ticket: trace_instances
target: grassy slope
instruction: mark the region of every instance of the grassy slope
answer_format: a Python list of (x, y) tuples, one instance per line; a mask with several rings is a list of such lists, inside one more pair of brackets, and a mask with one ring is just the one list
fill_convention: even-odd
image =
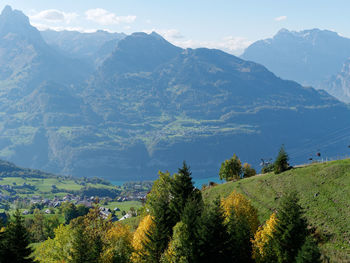
[[(0, 177), (0, 185), (13, 185), (14, 182), (17, 185), (23, 185), (24, 183), (37, 187), (33, 194), (25, 194), (26, 191), (24, 190), (24, 194), (18, 194), (23, 197), (26, 196), (39, 195), (43, 197), (49, 198), (53, 198), (55, 196), (64, 196), (69, 191), (75, 190), (79, 190), (83, 188), (83, 186), (79, 184), (74, 180), (61, 178), (34, 178), (12, 177)], [(105, 188), (112, 189), (116, 187), (109, 185), (97, 184), (87, 183), (86, 186), (88, 187), (101, 188)], [(51, 193), (52, 185), (56, 185), (56, 186), (60, 191), (56, 194)], [(2, 190), (0, 192), (6, 193), (6, 191)]]
[(291, 189), (295, 190), (299, 193), (300, 203), (305, 209), (306, 216), (310, 224), (327, 237), (322, 246), (323, 253), (331, 258), (331, 262), (350, 262), (350, 160), (337, 161), (320, 164), (314, 164), (306, 167), (293, 169), (284, 173), (279, 175), (269, 174), (257, 176), (239, 181), (222, 184), (204, 191), (203, 195), (207, 200), (211, 200), (219, 195), (223, 197), (235, 190), (246, 195), (259, 210), (259, 217), (261, 222), (266, 220), (277, 206), (279, 199), (285, 191)]

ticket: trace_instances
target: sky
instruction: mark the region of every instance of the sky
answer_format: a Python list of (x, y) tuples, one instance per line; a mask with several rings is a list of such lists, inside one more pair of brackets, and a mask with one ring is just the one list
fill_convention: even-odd
[(257, 40), (273, 37), (281, 28), (297, 31), (315, 28), (326, 29), (338, 32), (342, 36), (350, 37), (350, 0), (210, 0), (0, 0), (0, 10), (7, 5), (22, 11), (30, 18), (31, 24), (42, 30), (46, 29), (63, 30), (76, 30), (84, 32), (92, 32), (100, 29), (112, 32), (122, 32), (129, 34), (136, 32), (157, 32), (174, 44), (185, 48), (190, 47), (194, 48), (199, 47), (219, 48), (236, 55), (241, 54), (246, 47)]

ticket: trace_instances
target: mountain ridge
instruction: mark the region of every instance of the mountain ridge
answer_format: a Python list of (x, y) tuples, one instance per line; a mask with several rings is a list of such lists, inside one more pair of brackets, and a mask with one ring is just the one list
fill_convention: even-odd
[(350, 39), (341, 36), (337, 33), (329, 30), (325, 30), (315, 29), (299, 31), (290, 31), (286, 29), (282, 29), (272, 38), (258, 41), (249, 46), (242, 55), (242, 58), (254, 61), (262, 64), (281, 78), (294, 80), (306, 86), (312, 86), (318, 89), (323, 89), (340, 100), (347, 102), (349, 98), (345, 97), (341, 93), (326, 85), (332, 77), (339, 73), (344, 63), (350, 56)]
[[(65, 58), (69, 55), (46, 44), (47, 49), (65, 63), (57, 63), (49, 54), (35, 65), (28, 59), (28, 67), (45, 67), (46, 76), (17, 66), (20, 76), (27, 72), (28, 76), (21, 83), (11, 76), (0, 83), (0, 127), (2, 134), (0, 138), (0, 157), (15, 162), (22, 166), (40, 168), (54, 173), (78, 176), (99, 176), (111, 179), (129, 180), (155, 178), (159, 170), (175, 170), (184, 159), (190, 164), (198, 177), (210, 177), (217, 173), (217, 166), (235, 152), (257, 168), (260, 161), (266, 155), (273, 156), (283, 142), (294, 151), (293, 161), (300, 162), (313, 152), (316, 146), (330, 156), (339, 153), (339, 149), (350, 136), (345, 131), (350, 124), (348, 107), (324, 92), (304, 87), (293, 81), (287, 81), (277, 77), (263, 66), (214, 49), (184, 49), (174, 46), (156, 33), (147, 34), (140, 32), (125, 37), (110, 46), (111, 53), (95, 68), (84, 70), (87, 62)], [(342, 139), (328, 147), (318, 146), (319, 141), (329, 142), (328, 133), (340, 130)], [(13, 43), (0, 39), (0, 44), (9, 43), (3, 50), (13, 50)], [(27, 81), (35, 77), (36, 82)], [(73, 74), (74, 78), (69, 78), (69, 74)], [(10, 87), (8, 80), (13, 82)]]

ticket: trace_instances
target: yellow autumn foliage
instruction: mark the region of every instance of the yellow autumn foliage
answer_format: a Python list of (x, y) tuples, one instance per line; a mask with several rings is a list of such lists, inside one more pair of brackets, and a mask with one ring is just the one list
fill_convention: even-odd
[(101, 262), (106, 263), (113, 263), (116, 253), (124, 256), (131, 255), (132, 251), (132, 241), (133, 237), (131, 232), (129, 226), (120, 223), (116, 223), (115, 225), (110, 228), (107, 232), (104, 237), (105, 248), (101, 256)]
[(144, 244), (148, 242), (148, 238), (146, 234), (151, 228), (153, 223), (152, 217), (150, 215), (146, 215), (141, 221), (139, 225), (134, 234), (132, 244), (134, 251), (132, 255), (132, 262), (139, 263), (143, 262), (141, 255), (141, 252), (144, 251)]
[(253, 258), (256, 259), (260, 259), (259, 261), (263, 260), (266, 255), (266, 250), (265, 252), (266, 246), (264, 245), (268, 244), (268, 243), (273, 236), (274, 231), (275, 233), (277, 223), (278, 221), (277, 217), (275, 213), (274, 212), (266, 222), (264, 226), (260, 226), (254, 237), (254, 240), (252, 240), (253, 250)]
[(244, 216), (247, 220), (252, 234), (253, 234), (257, 231), (259, 224), (258, 216), (256, 208), (252, 206), (251, 202), (243, 195), (234, 191), (228, 197), (221, 200), (221, 203), (225, 213), (226, 217), (230, 217), (229, 216), (231, 212), (233, 208), (234, 210), (234, 214), (239, 218)]

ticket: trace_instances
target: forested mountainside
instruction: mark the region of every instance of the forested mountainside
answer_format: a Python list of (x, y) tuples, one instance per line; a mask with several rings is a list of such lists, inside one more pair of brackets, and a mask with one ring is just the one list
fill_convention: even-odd
[(303, 87), (296, 82), (280, 79), (261, 65), (246, 61), (218, 50), (204, 49), (182, 49), (171, 44), (157, 34), (135, 33), (120, 40), (96, 70), (83, 59), (73, 58), (63, 50), (59, 51), (44, 41), (39, 31), (32, 27), (23, 13), (6, 7), (0, 17), (0, 61), (8, 67), (2, 69), (0, 84), (0, 125), (1, 129), (0, 146), (0, 157), (28, 167), (44, 169), (51, 172), (81, 176), (100, 176), (111, 179), (136, 179), (155, 178), (158, 170), (175, 169), (184, 159), (191, 163), (193, 170), (198, 177), (216, 176), (219, 164), (235, 152), (239, 152), (242, 158), (257, 167), (260, 158), (274, 157), (276, 150), (283, 142), (291, 153), (292, 162), (303, 162), (318, 149), (328, 157), (346, 153), (350, 123), (348, 107), (325, 92)]

